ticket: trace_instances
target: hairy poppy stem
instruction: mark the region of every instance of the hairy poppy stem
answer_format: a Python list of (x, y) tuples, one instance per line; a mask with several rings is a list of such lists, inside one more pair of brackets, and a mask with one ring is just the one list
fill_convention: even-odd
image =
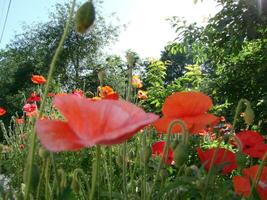
[(215, 159), (217, 155), (219, 150), (218, 148), (220, 147), (222, 140), (219, 140), (219, 142), (213, 155), (211, 161), (210, 166), (206, 180), (204, 186), (204, 191), (203, 200), (205, 200), (208, 193), (207, 191), (208, 191), (207, 189), (209, 184), (212, 173), (215, 160)]
[(94, 200), (94, 196), (96, 187), (97, 180), (99, 180), (99, 175), (98, 177), (99, 173), (99, 166), (100, 156), (101, 150), (99, 145), (97, 145), (96, 148), (96, 159), (93, 164), (92, 171), (92, 184), (90, 194), (90, 198), (88, 199), (93, 200)]
[(157, 170), (156, 176), (154, 180), (154, 182), (151, 188), (151, 190), (148, 196), (148, 199), (150, 199), (154, 188), (159, 177), (160, 171), (164, 162), (164, 160), (166, 157), (166, 155), (168, 155), (170, 143), (171, 132), (174, 126), (175, 125), (177, 124), (181, 126), (182, 128), (183, 134), (184, 132), (183, 138), (183, 142), (185, 142), (187, 141), (186, 137), (187, 139), (188, 132), (185, 126), (183, 121), (178, 119), (171, 122), (168, 127), (167, 134), (167, 140), (165, 145), (164, 148), (162, 157)]
[(250, 192), (248, 199), (250, 200), (253, 199), (253, 192), (256, 188), (256, 187), (258, 184), (260, 180), (261, 174), (262, 176), (263, 169), (265, 165), (265, 161), (267, 160), (267, 152), (266, 152), (263, 157), (262, 161), (257, 171), (255, 179), (252, 183), (251, 189)]
[[(71, 19), (72, 19), (74, 8), (76, 1), (77, 0), (73, 0), (71, 8), (69, 11), (69, 16), (65, 26), (64, 31), (58, 46), (51, 62), (48, 75), (47, 82), (44, 93), (42, 97), (42, 102), (40, 106), (39, 113), (38, 117), (41, 117), (45, 106), (46, 101), (49, 88), (52, 78), (56, 63), (61, 52), (63, 45), (68, 33)], [(25, 191), (25, 195), (24, 199), (28, 200), (29, 198), (30, 189), (32, 176), (32, 169), (34, 157), (35, 148), (36, 144), (36, 134), (35, 132), (36, 126), (34, 125), (30, 132), (31, 132), (30, 147), (30, 148), (26, 164), (24, 170), (28, 172), (27, 173), (25, 178), (26, 186)], [(33, 122), (35, 124), (36, 119), (34, 119)]]

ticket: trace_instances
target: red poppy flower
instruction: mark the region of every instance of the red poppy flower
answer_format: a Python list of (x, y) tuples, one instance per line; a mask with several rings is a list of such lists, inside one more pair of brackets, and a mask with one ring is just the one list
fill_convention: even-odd
[(265, 138), (257, 132), (248, 130), (249, 131), (243, 131), (235, 135), (232, 142), (235, 146), (237, 145), (237, 141), (234, 140), (238, 139), (242, 145), (242, 151), (243, 153), (251, 156), (252, 157), (261, 158), (267, 150), (267, 144), (264, 144), (264, 142)]
[(41, 142), (49, 151), (77, 150), (83, 147), (89, 147), (97, 144), (104, 145), (110, 145), (120, 143), (130, 138), (139, 130), (145, 126), (155, 121), (159, 117), (151, 113), (146, 113), (140, 108), (128, 102), (119, 100), (108, 100), (94, 101), (82, 97), (78, 97), (74, 95), (67, 95), (63, 96), (56, 96), (54, 99), (54, 104), (66, 119), (66, 121), (52, 120), (37, 120), (37, 134)]
[(29, 103), (25, 104), (23, 107), (23, 110), (26, 112), (31, 112), (36, 111), (37, 107), (37, 105), (35, 104), (27, 104)]
[(40, 95), (39, 95), (34, 92), (33, 92), (29, 98), (27, 99), (27, 103), (38, 102), (42, 99), (41, 98)]
[(43, 84), (47, 81), (46, 80), (43, 76), (39, 75), (32, 75), (32, 78), (31, 79), (33, 83), (38, 84)]
[[(152, 156), (156, 156), (158, 155), (162, 157), (163, 155), (164, 148), (166, 144), (166, 142), (164, 141), (158, 141), (160, 142), (155, 142), (152, 146)], [(173, 152), (172, 148), (169, 147), (168, 154), (167, 158), (164, 159), (165, 163), (169, 165), (170, 165), (174, 162), (173, 157)]]
[[(260, 165), (256, 165), (249, 168), (243, 169), (242, 172), (244, 176), (234, 176), (233, 179), (233, 183), (235, 192), (239, 195), (243, 195), (244, 197), (248, 197), (250, 193), (251, 187), (251, 181), (255, 181), (256, 176), (259, 166)], [(259, 179), (259, 181), (256, 187), (256, 189), (261, 199), (262, 200), (267, 200), (267, 167), (265, 166)]]
[[(166, 133), (169, 125), (172, 121), (176, 119), (180, 119), (184, 121), (187, 127), (191, 133), (197, 133), (204, 129), (208, 126), (212, 126), (216, 125), (219, 120), (219, 118), (211, 114), (206, 113), (212, 106), (212, 102), (210, 98), (206, 95), (200, 92), (177, 92), (167, 97), (163, 105), (162, 109), (163, 117), (154, 123), (155, 128), (160, 132)], [(181, 127), (179, 125), (175, 125), (172, 130), (172, 133), (176, 133), (181, 131)]]
[(0, 116), (1, 116), (5, 115), (6, 111), (4, 108), (0, 107)]
[(199, 148), (196, 149), (201, 162), (204, 166), (206, 171), (210, 171), (209, 170), (211, 166), (211, 162), (214, 154), (216, 153), (215, 158), (213, 164), (213, 166), (218, 167), (222, 167), (222, 174), (224, 175), (229, 173), (233, 170), (237, 168), (236, 160), (235, 155), (234, 153), (226, 149), (222, 148), (214, 148), (208, 149), (204, 152)]

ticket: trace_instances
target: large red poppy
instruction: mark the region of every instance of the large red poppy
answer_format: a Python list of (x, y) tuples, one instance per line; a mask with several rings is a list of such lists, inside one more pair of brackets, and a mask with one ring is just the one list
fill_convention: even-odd
[[(254, 166), (242, 170), (244, 176), (234, 176), (233, 179), (233, 183), (235, 192), (239, 195), (241, 195), (245, 197), (248, 197), (250, 193), (251, 187), (251, 181), (255, 181), (256, 176), (259, 166), (260, 165), (254, 165)], [(267, 167), (264, 167), (258, 183), (256, 187), (256, 189), (261, 199), (262, 200), (267, 200)]]
[(66, 121), (52, 120), (37, 120), (37, 134), (41, 142), (49, 151), (77, 150), (83, 147), (89, 147), (97, 144), (104, 145), (110, 145), (120, 143), (132, 137), (140, 129), (158, 119), (157, 115), (150, 113), (146, 113), (140, 108), (128, 102), (120, 100), (106, 100), (94, 101), (74, 95), (67, 95), (63, 96), (56, 96), (54, 99), (54, 104), (66, 119)]
[(222, 148), (214, 148), (208, 149), (204, 152), (199, 148), (197, 148), (197, 152), (199, 156), (201, 163), (203, 164), (206, 171), (210, 171), (209, 170), (211, 166), (211, 162), (214, 155), (215, 153), (215, 158), (213, 164), (213, 166), (222, 168), (222, 174), (224, 175), (230, 173), (235, 169), (237, 168), (236, 160), (235, 155), (234, 153), (226, 149)]
[[(176, 119), (180, 119), (184, 121), (187, 127), (191, 133), (197, 133), (202, 130), (209, 126), (214, 126), (219, 120), (219, 118), (211, 114), (206, 113), (212, 106), (212, 102), (210, 98), (206, 95), (200, 92), (177, 92), (167, 97), (163, 105), (162, 109), (163, 117), (154, 123), (155, 128), (160, 132), (166, 133), (169, 125), (172, 121)], [(175, 125), (172, 130), (172, 133), (176, 133), (181, 131), (181, 127), (179, 125)]]
[(32, 78), (31, 79), (33, 83), (38, 84), (42, 84), (46, 83), (46, 80), (43, 76), (39, 75), (32, 75)]
[[(157, 156), (158, 155), (162, 157), (163, 156), (164, 148), (166, 144), (166, 142), (164, 141), (159, 141), (154, 143), (153, 142), (152, 149), (152, 154), (153, 156)], [(173, 152), (172, 148), (169, 147), (168, 154), (164, 160), (166, 164), (170, 164), (169, 165), (173, 163), (174, 162), (173, 159)]]
[(2, 116), (6, 114), (6, 110), (4, 108), (0, 107), (0, 116)]
[(30, 94), (32, 95), (27, 99), (27, 103), (38, 102), (42, 99), (41, 98), (40, 95), (39, 95), (34, 92)]

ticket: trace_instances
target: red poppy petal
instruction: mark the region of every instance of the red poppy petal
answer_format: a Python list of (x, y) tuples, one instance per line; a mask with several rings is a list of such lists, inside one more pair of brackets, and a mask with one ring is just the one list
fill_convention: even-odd
[(83, 147), (83, 145), (81, 144), (79, 139), (75, 134), (70, 128), (67, 123), (61, 121), (47, 120), (37, 120), (36, 125), (36, 131), (41, 143), (44, 147), (50, 151), (56, 152), (60, 151), (69, 150), (77, 150)]
[[(158, 131), (162, 133), (167, 133), (168, 128), (171, 122), (177, 119), (173, 118), (172, 118), (164, 116), (158, 120), (157, 121), (153, 123), (153, 125), (157, 130)], [(181, 132), (181, 127), (177, 124), (175, 124), (172, 129), (171, 133), (177, 133)], [(185, 122), (186, 124), (187, 129), (190, 129), (192, 126), (192, 124)], [(181, 120), (183, 120), (182, 118)]]
[(70, 127), (74, 130), (77, 136), (89, 146), (96, 144), (110, 144), (119, 143), (126, 139), (130, 137), (137, 131), (147, 125), (157, 120), (158, 116), (152, 114), (146, 113), (140, 108), (132, 104), (125, 101), (115, 100), (110, 100), (90, 101), (84, 98), (80, 98), (73, 95), (65, 95), (67, 96), (56, 97), (54, 102), (55, 104), (66, 118)]
[(203, 114), (192, 117), (184, 117), (183, 119), (186, 124), (190, 124), (192, 125), (189, 130), (190, 133), (197, 133), (206, 128), (209, 126), (213, 127), (214, 126), (219, 122), (219, 118), (211, 114)]
[(239, 176), (234, 176), (233, 179), (233, 183), (234, 189), (236, 194), (241, 195), (245, 196), (243, 197), (248, 197), (250, 193), (250, 188), (251, 190), (249, 179)]
[(178, 118), (180, 118), (186, 116), (193, 116), (205, 113), (206, 112), (213, 106), (212, 101), (210, 97), (200, 92), (177, 92), (167, 97), (163, 105), (162, 110), (163, 114), (169, 117)]

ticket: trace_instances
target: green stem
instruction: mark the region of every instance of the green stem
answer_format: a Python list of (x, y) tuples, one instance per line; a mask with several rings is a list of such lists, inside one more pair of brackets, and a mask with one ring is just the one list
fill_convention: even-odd
[[(41, 117), (44, 110), (46, 100), (50, 84), (51, 84), (52, 77), (55, 67), (57, 61), (68, 33), (70, 22), (72, 18), (74, 8), (76, 0), (73, 0), (72, 5), (72, 6), (69, 12), (69, 16), (65, 26), (64, 31), (59, 44), (53, 57), (50, 67), (48, 75), (47, 82), (45, 89), (45, 91), (42, 97), (42, 102), (40, 106), (39, 112), (39, 116), (37, 117)], [(35, 134), (36, 124), (31, 130), (30, 147), (28, 156), (27, 161), (25, 166), (25, 170), (27, 170), (26, 178), (25, 183), (26, 181), (25, 195), (25, 199), (28, 200), (29, 198), (30, 189), (32, 173), (32, 169), (34, 157), (36, 142), (36, 132)], [(35, 123), (36, 119), (34, 119), (33, 121), (34, 125)]]
[(222, 141), (220, 140), (212, 157), (210, 166), (207, 177), (205, 182), (204, 191), (203, 199), (205, 200), (206, 198), (207, 193), (208, 195), (208, 187), (210, 180), (213, 170), (213, 167), (215, 159), (218, 153), (218, 151)]
[[(151, 190), (148, 196), (148, 199), (150, 199), (154, 188), (159, 177), (160, 169), (161, 169), (165, 158), (167, 154), (168, 156), (168, 151), (170, 144), (170, 142), (171, 132), (174, 126), (174, 125), (179, 124), (182, 128), (183, 133), (186, 134), (188, 132), (185, 126), (183, 121), (178, 119), (171, 122), (168, 127), (167, 134), (167, 139), (166, 143), (164, 147), (163, 154), (161, 160), (157, 169), (156, 176), (154, 180), (154, 182), (151, 188)], [(186, 137), (188, 136), (183, 136), (183, 142), (185, 142), (187, 141)]]
[(127, 194), (127, 179), (126, 175), (127, 171), (126, 161), (127, 159), (126, 155), (127, 149), (127, 142), (124, 142), (123, 145), (123, 187), (124, 199), (126, 200), (128, 199)]
[(267, 153), (265, 153), (263, 157), (262, 161), (257, 171), (255, 179), (252, 183), (251, 189), (250, 192), (248, 199), (250, 200), (253, 199), (253, 190), (255, 190), (257, 185), (258, 185), (258, 183), (260, 180), (260, 178), (262, 174), (265, 163), (265, 162), (267, 159)]
[(241, 111), (242, 105), (243, 104), (247, 104), (245, 105), (249, 104), (249, 101), (246, 99), (240, 99), (237, 106), (235, 113), (233, 124), (233, 129), (234, 131), (237, 121), (237, 119)]
[(99, 172), (98, 171), (99, 167), (100, 157), (101, 150), (99, 145), (97, 145), (96, 148), (96, 159), (93, 164), (92, 173), (92, 184), (90, 194), (90, 198), (88, 199), (93, 200), (94, 200), (94, 197), (96, 188), (96, 184), (99, 177), (98, 176)]

